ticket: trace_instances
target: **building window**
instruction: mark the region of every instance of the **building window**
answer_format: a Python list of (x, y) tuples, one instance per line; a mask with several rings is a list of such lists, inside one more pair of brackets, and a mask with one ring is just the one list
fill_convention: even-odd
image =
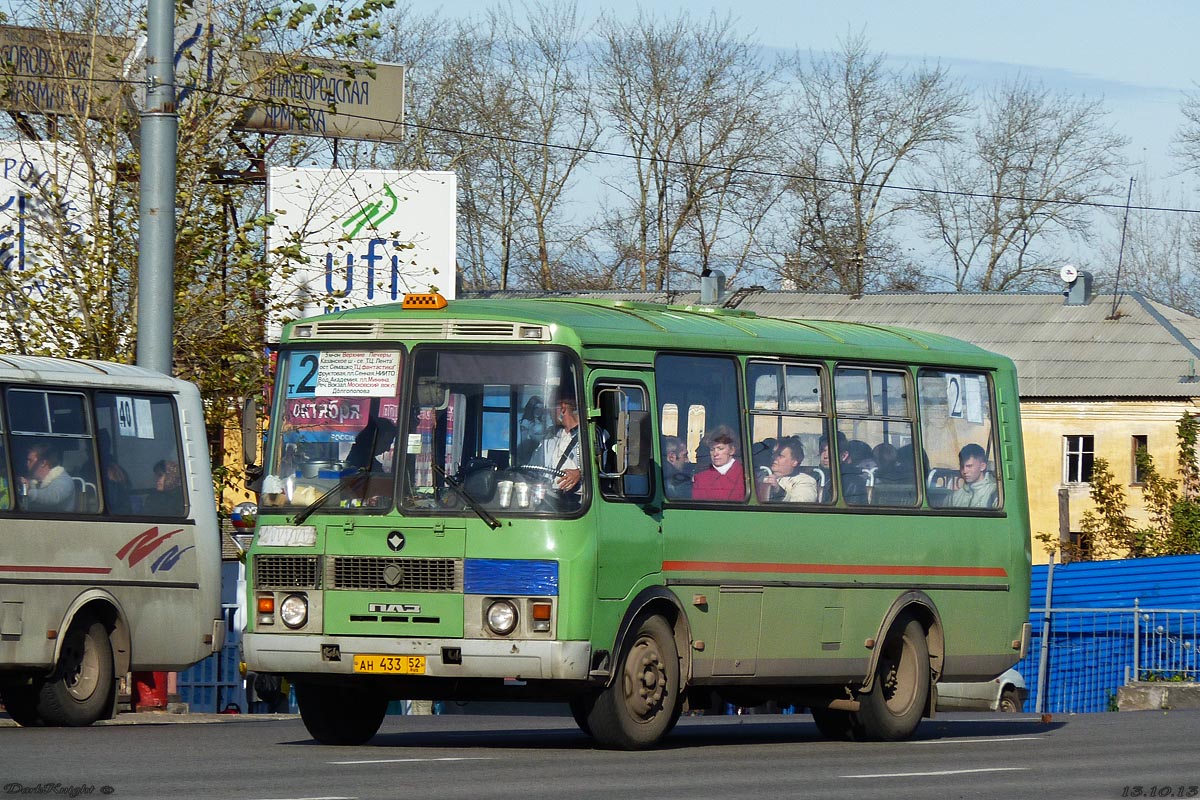
[(1069, 435), (1064, 437), (1064, 483), (1086, 483), (1090, 481), (1092, 475), (1094, 460), (1094, 437), (1090, 435)]
[(1086, 533), (1073, 531), (1070, 534), (1070, 544), (1063, 552), (1062, 563), (1068, 563), (1075, 561), (1092, 561), (1093, 557), (1091, 535)]
[(1131, 471), (1133, 484), (1139, 485), (1144, 483), (1144, 474), (1138, 463), (1138, 451), (1148, 451), (1148, 436), (1144, 435), (1134, 435), (1131, 442), (1132, 448), (1132, 469)]

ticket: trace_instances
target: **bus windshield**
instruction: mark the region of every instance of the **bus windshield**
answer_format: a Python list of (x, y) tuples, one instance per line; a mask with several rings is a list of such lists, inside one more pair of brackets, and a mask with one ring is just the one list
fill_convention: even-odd
[(414, 510), (464, 511), (471, 503), (507, 514), (571, 512), (581, 507), (584, 460), (580, 457), (579, 418), (576, 402), (576, 370), (567, 353), (553, 350), (471, 350), (427, 346), (414, 352), (412, 405), (405, 451), (405, 506)]
[(402, 354), (394, 350), (335, 349), (290, 351), (281, 356), (277, 385), (281, 397), (281, 412), (271, 430), (262, 496), (265, 505), (307, 507), (324, 498), (324, 506), (380, 512), (391, 507), (394, 492), (393, 461), (399, 404), (398, 396)]

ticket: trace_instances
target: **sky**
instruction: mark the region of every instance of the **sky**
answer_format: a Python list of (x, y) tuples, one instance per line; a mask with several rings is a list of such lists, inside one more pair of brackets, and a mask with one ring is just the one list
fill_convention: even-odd
[[(1115, 129), (1132, 140), (1126, 153), (1134, 173), (1143, 161), (1164, 190), (1169, 185), (1191, 187), (1195, 180), (1167, 176), (1176, 169), (1168, 153), (1171, 138), (1183, 121), (1178, 107), (1185, 91), (1196, 91), (1200, 76), (1196, 39), (1200, 26), (1200, 3), (1195, 0), (1006, 0), (997, 3), (974, 0), (790, 0), (690, 0), (686, 3), (651, 0), (579, 0), (580, 14), (590, 19), (607, 10), (630, 19), (639, 9), (670, 18), (685, 9), (694, 17), (731, 15), (739, 31), (767, 47), (817, 52), (837, 49), (848, 33), (865, 32), (871, 50), (898, 62), (939, 62), (974, 89), (1019, 76), (1043, 83), (1048, 89), (1105, 100)], [(451, 5), (438, 0), (397, 0), (421, 15), (438, 11), (447, 18), (474, 15), (497, 4), (492, 0), (458, 0)]]

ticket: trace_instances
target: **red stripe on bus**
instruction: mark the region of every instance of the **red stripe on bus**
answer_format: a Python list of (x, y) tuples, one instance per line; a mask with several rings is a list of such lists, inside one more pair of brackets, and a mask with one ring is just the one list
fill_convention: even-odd
[(1007, 571), (1001, 567), (895, 565), (804, 564), (684, 561), (663, 561), (663, 571), (685, 571), (759, 573), (790, 573), (873, 575), (905, 575), (973, 577), (1007, 577)]
[(111, 568), (101, 567), (64, 566), (27, 565), (23, 566), (9, 565), (0, 565), (0, 572), (25, 572), (48, 573), (89, 574), (107, 574), (111, 573)]

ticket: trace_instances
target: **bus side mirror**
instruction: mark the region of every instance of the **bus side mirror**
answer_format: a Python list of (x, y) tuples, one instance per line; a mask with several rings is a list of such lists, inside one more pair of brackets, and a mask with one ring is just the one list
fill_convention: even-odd
[(248, 467), (256, 465), (256, 459), (259, 439), (258, 434), (258, 411), (256, 397), (250, 396), (244, 399), (241, 418), (242, 452), (244, 464)]
[(628, 435), (626, 444), (627, 470), (628, 474), (637, 475), (644, 475), (648, 473), (652, 455), (652, 437), (650, 412), (642, 410), (630, 410), (628, 414)]

